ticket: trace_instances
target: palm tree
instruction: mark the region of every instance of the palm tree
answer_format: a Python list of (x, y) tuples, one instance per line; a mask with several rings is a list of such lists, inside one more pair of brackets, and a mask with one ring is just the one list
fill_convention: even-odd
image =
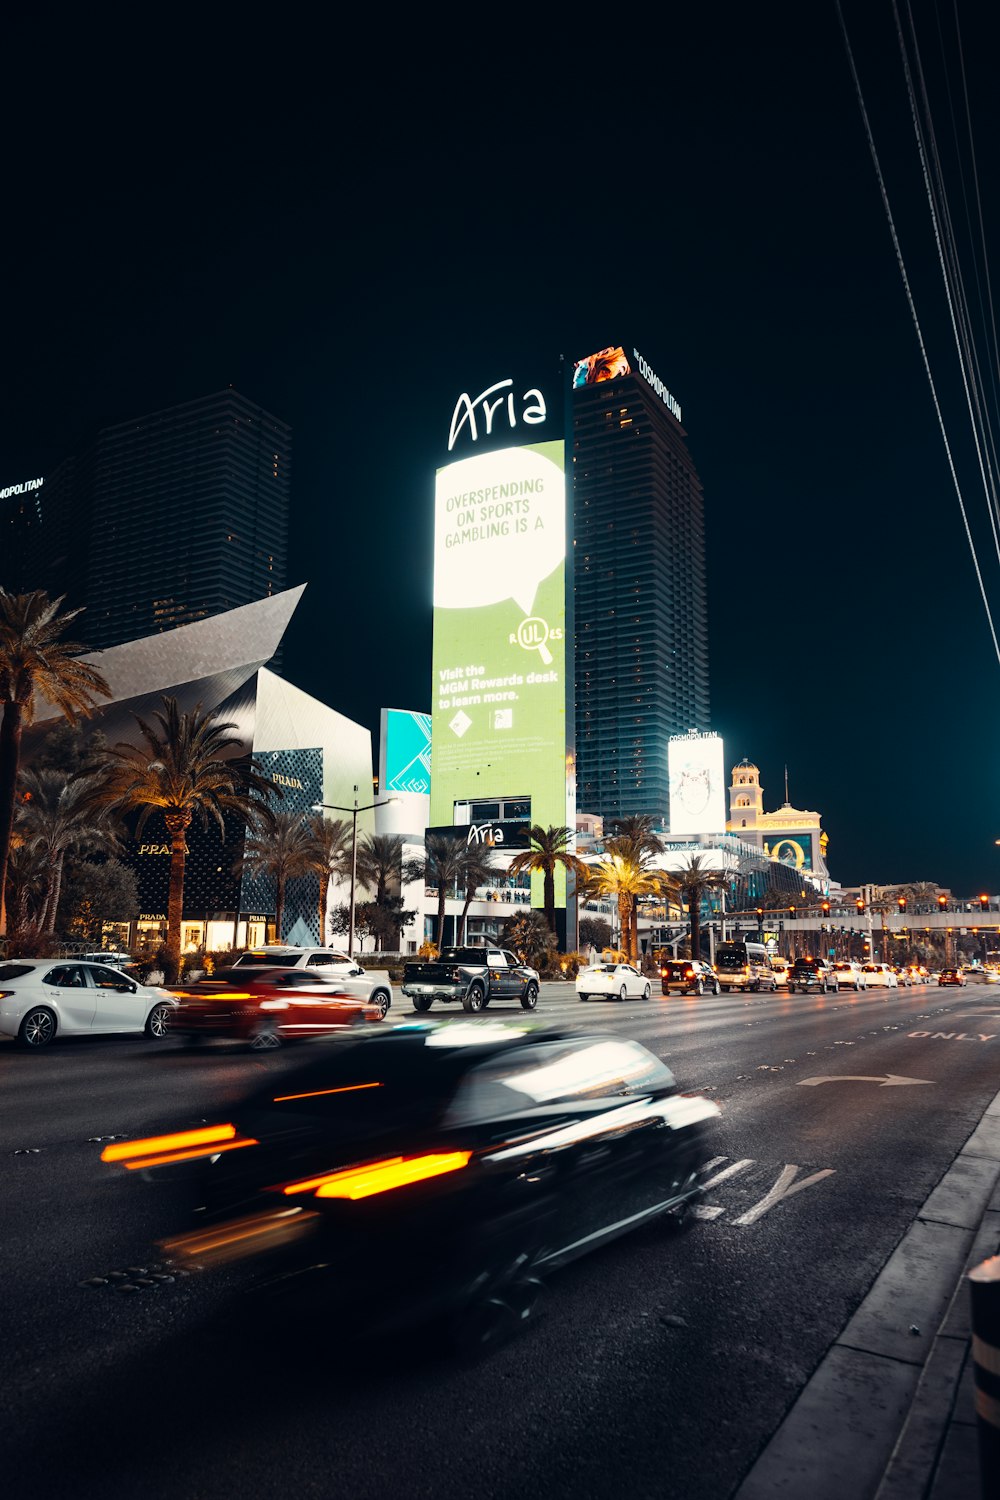
[(670, 879), (661, 872), (652, 868), (625, 846), (620, 849), (614, 847), (616, 840), (607, 841), (604, 857), (589, 866), (584, 888), (593, 895), (617, 899), (619, 914), (620, 944), (633, 960), (637, 953), (633, 945), (632, 910), (637, 900), (642, 896), (662, 894)]
[(557, 825), (544, 828), (539, 825), (532, 825), (529, 834), (532, 847), (514, 856), (509, 867), (509, 874), (514, 875), (526, 872), (543, 874), (543, 907), (546, 924), (551, 932), (555, 932), (555, 872), (560, 867), (581, 877), (585, 876), (588, 868), (569, 847), (576, 836), (568, 827)]
[(318, 906), (318, 927), (321, 944), (325, 945), (327, 940), (327, 912), (329, 889), (331, 879), (349, 874), (352, 832), (351, 825), (344, 819), (333, 820), (325, 818), (322, 812), (316, 812), (310, 822), (312, 849), (312, 869), (319, 877)]
[(225, 839), (225, 812), (234, 813), (256, 830), (274, 820), (265, 800), (281, 790), (252, 767), (227, 757), (242, 749), (242, 741), (229, 732), (239, 727), (233, 722), (220, 722), (212, 712), (203, 712), (200, 702), (189, 712), (180, 710), (174, 697), (163, 697), (163, 709), (153, 712), (154, 725), (133, 714), (145, 744), (137, 746), (122, 741), (107, 750), (105, 767), (88, 800), (95, 806), (127, 812), (140, 810), (135, 831), (140, 834), (154, 812), (161, 812), (171, 842), (166, 977), (172, 983), (179, 972), (187, 834), (196, 813), (205, 828), (212, 818)]
[(459, 839), (446, 834), (430, 834), (426, 837), (424, 855), (407, 861), (402, 873), (403, 881), (423, 880), (426, 885), (436, 887), (438, 896), (437, 931), (437, 946), (440, 951), (443, 942), (446, 898), (448, 893), (463, 877), (466, 847)]
[(711, 868), (704, 863), (705, 855), (689, 855), (685, 866), (674, 872), (674, 882), (681, 899), (688, 906), (691, 930), (691, 957), (698, 960), (701, 956), (701, 906), (704, 898), (712, 892), (728, 888), (731, 877), (727, 871)]
[[(663, 839), (654, 832), (654, 819), (649, 814), (633, 814), (617, 820), (614, 826), (613, 849), (638, 863), (646, 869), (651, 859), (661, 854), (664, 849)], [(633, 957), (638, 955), (638, 897), (631, 902), (628, 950)]]
[[(390, 911), (390, 886), (399, 886), (402, 874), (402, 857), (404, 841), (401, 835), (364, 835), (358, 843), (357, 852), (357, 877), (360, 884), (374, 894), (374, 905), (384, 912)], [(398, 948), (400, 930), (396, 927), (394, 939), (391, 931), (384, 934), (392, 940), (386, 946)], [(397, 909), (401, 909), (401, 900), (397, 905)]]
[(50, 933), (55, 931), (66, 854), (109, 851), (118, 847), (118, 836), (107, 810), (91, 806), (88, 799), (97, 779), (95, 775), (69, 776), (55, 769), (30, 770), (21, 776), (20, 799), (17, 814), (17, 830), (27, 847), (40, 852), (45, 859), (47, 872), (45, 893), (37, 920), (40, 931)]
[(245, 838), (243, 855), (235, 862), (234, 871), (237, 875), (266, 876), (274, 881), (276, 890), (275, 909), (275, 936), (278, 943), (283, 941), (284, 911), (287, 881), (316, 871), (315, 836), (312, 821), (302, 813), (280, 811), (273, 814), (267, 828), (250, 829)]
[(77, 609), (59, 612), (64, 598), (50, 599), (42, 590), (15, 596), (0, 588), (0, 704), (3, 710), (0, 722), (0, 932), (3, 928), (3, 901), (12, 829), (23, 726), (32, 722), (37, 701), (45, 700), (57, 707), (71, 724), (90, 713), (98, 697), (111, 697), (111, 689), (99, 671), (77, 655), (84, 647), (59, 638), (81, 611)]
[(494, 859), (494, 850), (492, 846), (475, 843), (465, 847), (462, 872), (459, 881), (460, 888), (464, 889), (464, 902), (459, 924), (458, 939), (461, 944), (465, 944), (467, 940), (466, 928), (469, 908), (478, 888), (487, 882), (495, 870)]

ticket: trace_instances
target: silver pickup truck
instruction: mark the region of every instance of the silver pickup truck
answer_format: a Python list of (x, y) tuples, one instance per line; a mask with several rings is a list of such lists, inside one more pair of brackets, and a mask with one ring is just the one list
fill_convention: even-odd
[(535, 1010), (539, 993), (539, 976), (536, 970), (523, 963), (509, 950), (479, 947), (444, 948), (438, 959), (432, 962), (408, 962), (404, 968), (402, 992), (411, 999), (415, 1010), (423, 1012), (429, 1009), (434, 1000), (450, 1003), (461, 1002), (466, 1012), (479, 1012), (496, 999), (518, 999), (523, 1010)]

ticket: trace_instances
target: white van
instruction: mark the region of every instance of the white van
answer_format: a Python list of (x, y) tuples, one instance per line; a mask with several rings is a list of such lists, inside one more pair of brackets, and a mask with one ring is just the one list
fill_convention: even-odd
[(762, 990), (776, 991), (777, 979), (771, 965), (767, 949), (762, 943), (735, 941), (720, 944), (716, 951), (715, 968), (723, 991), (738, 989), (755, 992)]

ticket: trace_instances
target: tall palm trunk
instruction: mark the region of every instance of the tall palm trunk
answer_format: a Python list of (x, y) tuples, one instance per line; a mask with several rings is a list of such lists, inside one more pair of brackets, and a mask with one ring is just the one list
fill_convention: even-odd
[(171, 841), (171, 857), (168, 900), (167, 967), (165, 978), (168, 983), (176, 983), (180, 970), (185, 870), (187, 849), (186, 838), (192, 817), (191, 810), (165, 812), (164, 819)]
[(459, 925), (458, 944), (464, 946), (467, 941), (467, 929), (468, 912), (476, 890), (476, 886), (466, 888), (464, 902)]
[(54, 862), (46, 898), (46, 916), (43, 930), (51, 934), (55, 931), (58, 908), (60, 899), (65, 855), (64, 851), (60, 850)]
[(619, 947), (627, 953), (630, 933), (632, 901), (628, 893), (620, 890), (618, 894), (619, 922)]
[(283, 939), (283, 932), (286, 880), (286, 875), (280, 871), (276, 876), (276, 889), (275, 932), (276, 942), (281, 943)]
[(700, 910), (701, 900), (700, 895), (692, 894), (689, 899), (689, 906), (691, 933), (691, 956), (693, 960), (701, 959), (701, 933)]
[(556, 929), (555, 922), (555, 890), (554, 867), (545, 868), (543, 875), (543, 905), (546, 924), (551, 932), (555, 933)]
[(439, 886), (439, 891), (437, 931), (437, 946), (440, 954), (443, 945), (444, 926), (445, 918), (446, 890), (446, 885), (443, 881)]
[(629, 957), (633, 963), (638, 963), (638, 905), (637, 901), (633, 900), (631, 909), (630, 932), (630, 948)]
[(330, 881), (329, 871), (325, 872), (321, 870), (319, 874), (318, 921), (320, 944), (325, 946), (327, 933), (327, 906)]
[(13, 826), (16, 786), (22, 734), (22, 705), (15, 701), (7, 701), (0, 725), (0, 935), (6, 930), (4, 901), (9, 851)]

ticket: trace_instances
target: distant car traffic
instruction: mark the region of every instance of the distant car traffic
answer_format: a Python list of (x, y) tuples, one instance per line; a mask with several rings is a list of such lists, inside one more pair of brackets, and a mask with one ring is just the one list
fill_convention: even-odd
[(790, 968), (788, 975), (788, 984), (790, 992), (806, 993), (813, 992), (835, 992), (838, 988), (837, 979), (831, 966), (823, 960), (805, 959), (797, 959)]
[(650, 983), (632, 964), (601, 963), (579, 969), (576, 979), (576, 993), (581, 1002), (590, 999), (614, 999), (622, 1001), (629, 999), (649, 1000), (651, 993)]
[(716, 949), (715, 966), (723, 990), (739, 989), (757, 992), (763, 990), (774, 991), (777, 987), (775, 974), (771, 967), (770, 958), (767, 948), (763, 944), (748, 940), (721, 942)]
[(193, 1043), (215, 1039), (245, 1041), (253, 1050), (272, 1050), (289, 1041), (313, 1038), (363, 1022), (381, 1020), (386, 1013), (381, 1004), (344, 993), (335, 975), (328, 978), (304, 969), (245, 969), (233, 968), (173, 991), (178, 1004), (171, 1020), (172, 1033)]
[(26, 958), (0, 962), (0, 1034), (14, 1036), (24, 1048), (35, 1051), (52, 1043), (58, 1037), (138, 1032), (158, 1041), (166, 1035), (177, 1002), (162, 990), (146, 986), (116, 968), (79, 960), (41, 960)]
[(770, 962), (771, 968), (774, 975), (776, 988), (789, 988), (789, 975), (791, 967), (789, 960), (777, 955), (772, 955)]
[[(190, 1175), (192, 1216), (162, 1247), (171, 1258), (210, 1270), (233, 1260), (256, 1261), (261, 1289), (324, 1326), (384, 1329), (444, 1314), (466, 1343), (481, 1347), (523, 1324), (536, 1303), (540, 1276), (659, 1216), (682, 1217), (699, 1195), (719, 1108), (707, 1098), (681, 1094), (670, 1068), (640, 1044), (618, 1036), (527, 1030), (525, 1024), (462, 1020), (418, 1023), (319, 1041), (299, 1068), (269, 1074), (253, 1093), (195, 1128), (106, 1146), (101, 1159), (178, 1185)], [(386, 1275), (402, 1247), (407, 1274)]]
[(939, 986), (948, 985), (952, 985), (965, 986), (967, 982), (965, 974), (962, 970), (954, 968), (947, 968), (940, 971), (937, 982)]
[(678, 960), (665, 960), (660, 966), (661, 992), (664, 996), (673, 992), (701, 995), (708, 991), (717, 996), (721, 993), (721, 984), (718, 974), (713, 967), (701, 960)]
[(856, 991), (868, 988), (868, 977), (861, 965), (853, 961), (836, 961), (832, 967), (837, 989), (850, 988)]
[(866, 977), (867, 987), (873, 987), (898, 988), (897, 976), (887, 963), (871, 962), (862, 965), (862, 972)]

